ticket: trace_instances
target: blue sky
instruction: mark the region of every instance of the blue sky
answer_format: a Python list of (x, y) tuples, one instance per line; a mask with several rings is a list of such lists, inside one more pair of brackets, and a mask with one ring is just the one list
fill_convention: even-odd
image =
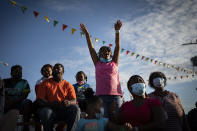
[[(182, 43), (197, 39), (197, 0), (104, 0), (29, 0), (17, 0), (15, 1), (27, 7), (27, 11), (23, 14), (20, 9), (12, 6), (8, 0), (3, 0), (0, 5), (1, 10), (0, 15), (1, 18), (0, 23), (0, 61), (5, 61), (9, 63), (9, 68), (0, 64), (0, 76), (4, 78), (9, 77), (10, 69), (11, 65), (19, 64), (23, 66), (23, 77), (29, 81), (32, 91), (28, 98), (35, 100), (34, 86), (36, 81), (41, 77), (40, 70), (43, 64), (49, 63), (54, 64), (58, 62), (62, 63), (65, 67), (65, 71), (64, 78), (70, 82), (75, 84), (75, 74), (80, 70), (85, 71), (88, 76), (88, 82), (95, 88), (95, 77), (94, 67), (89, 54), (85, 38), (81, 38), (79, 31), (79, 24), (84, 23), (87, 27), (91, 35), (99, 38), (99, 42), (94, 45), (97, 51), (102, 45), (100, 40), (105, 40), (107, 44), (114, 43), (114, 30), (113, 26), (117, 19), (121, 19), (123, 23), (121, 34), (121, 47), (127, 49), (132, 50), (142, 55), (149, 57), (182, 67), (192, 69), (190, 58), (197, 55), (196, 45), (186, 46), (180, 46)], [(125, 84), (131, 75), (138, 74), (147, 80), (150, 73), (154, 71), (162, 71), (169, 77), (188, 75), (173, 69), (168, 69), (161, 66), (157, 66), (149, 62), (145, 62), (130, 56), (126, 56), (124, 52), (120, 57), (120, 63), (119, 68), (121, 84), (125, 94), (125, 99), (129, 100), (128, 92)], [(180, 97), (186, 111), (194, 107), (195, 100), (197, 102), (197, 91), (194, 89), (197, 88), (197, 76), (193, 78), (180, 80), (169, 80), (166, 88), (171, 91), (176, 92)], [(42, 16), (47, 16), (60, 22), (55, 28), (52, 23), (47, 23)], [(77, 29), (74, 35), (71, 35), (71, 27), (62, 32), (62, 23)], [(38, 18), (33, 17), (33, 10), (40, 12)], [(150, 92), (151, 90), (148, 86), (146, 91)]]

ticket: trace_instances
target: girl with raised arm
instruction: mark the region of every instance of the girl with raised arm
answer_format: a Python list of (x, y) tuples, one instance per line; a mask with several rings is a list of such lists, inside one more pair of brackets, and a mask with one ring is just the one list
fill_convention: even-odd
[(114, 102), (116, 103), (117, 111), (120, 106), (121, 106), (122, 102), (121, 98), (122, 96), (122, 92), (119, 79), (118, 65), (119, 61), (120, 51), (120, 29), (122, 25), (121, 21), (119, 20), (114, 24), (115, 32), (115, 45), (114, 54), (112, 55), (111, 47), (103, 46), (99, 49), (98, 55), (93, 46), (93, 44), (91, 40), (90, 35), (87, 29), (84, 24), (80, 24), (82, 31), (85, 33), (86, 37), (87, 43), (91, 57), (95, 67), (96, 85), (96, 95), (100, 97), (103, 101), (104, 111), (104, 115), (105, 117), (109, 117), (109, 109), (110, 105)]

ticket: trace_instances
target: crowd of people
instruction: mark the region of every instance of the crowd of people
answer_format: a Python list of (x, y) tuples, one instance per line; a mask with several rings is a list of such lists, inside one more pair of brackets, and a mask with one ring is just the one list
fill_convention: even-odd
[[(44, 65), (41, 69), (42, 77), (36, 82), (35, 86), (36, 100), (32, 101), (26, 98), (30, 92), (30, 87), (26, 79), (22, 79), (22, 66), (18, 65), (11, 66), (11, 78), (0, 80), (0, 95), (1, 99), (0, 108), (0, 131), (14, 131), (17, 123), (18, 114), (22, 114), (24, 123), (28, 123), (33, 115), (34, 116), (34, 120), (41, 123), (43, 126), (44, 131), (52, 131), (55, 129), (54, 125), (57, 124), (56, 130), (62, 131), (66, 128), (69, 131), (140, 131), (154, 131), (158, 130), (163, 131), (197, 131), (196, 121), (197, 117), (197, 109), (194, 109), (186, 116), (182, 105), (178, 95), (165, 89), (167, 81), (165, 74), (161, 72), (154, 72), (149, 75), (149, 86), (155, 90), (149, 94), (146, 93), (146, 85), (144, 79), (138, 75), (134, 75), (129, 78), (127, 83), (127, 87), (132, 97), (131, 101), (123, 102), (123, 94), (120, 83), (118, 67), (120, 52), (120, 31), (122, 24), (119, 19), (114, 25), (115, 31), (115, 46), (114, 53), (112, 53), (111, 48), (106, 46), (102, 46), (97, 54), (93, 46), (90, 35), (84, 24), (80, 24), (81, 29), (85, 33), (90, 54), (95, 67), (96, 90), (95, 93), (87, 81), (87, 75), (82, 71), (76, 72), (76, 82), (74, 85), (63, 79), (64, 67), (62, 64), (58, 63), (53, 66), (49, 64)], [(22, 131), (29, 131), (29, 124), (25, 124)], [(37, 131), (41, 130), (40, 124), (35, 126)]]

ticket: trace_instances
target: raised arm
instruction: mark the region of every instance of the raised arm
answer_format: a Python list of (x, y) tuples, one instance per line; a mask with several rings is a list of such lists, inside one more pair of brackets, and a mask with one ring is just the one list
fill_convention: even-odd
[(118, 66), (119, 61), (120, 51), (120, 32), (119, 34), (120, 30), (121, 26), (122, 26), (122, 22), (119, 20), (115, 23), (114, 27), (116, 32), (115, 35), (115, 45), (114, 54), (112, 59)]
[(94, 64), (95, 65), (96, 65), (98, 61), (98, 57), (96, 52), (93, 46), (93, 44), (90, 38), (90, 35), (87, 29), (84, 24), (80, 24), (81, 30), (85, 33), (88, 46), (91, 57)]

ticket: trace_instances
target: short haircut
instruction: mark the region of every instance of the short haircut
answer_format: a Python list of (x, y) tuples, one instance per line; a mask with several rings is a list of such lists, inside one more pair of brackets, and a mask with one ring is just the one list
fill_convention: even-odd
[(53, 68), (57, 66), (61, 66), (63, 69), (63, 73), (64, 71), (64, 66), (62, 64), (58, 63), (56, 63)]
[(21, 70), (22, 72), (22, 66), (20, 65), (15, 65), (11, 67), (11, 72), (17, 69)]
[(110, 47), (106, 46), (102, 46), (99, 50), (99, 53), (98, 54), (100, 59), (101, 52), (104, 50), (106, 50), (111, 53), (111, 58), (112, 56), (112, 52)]
[(130, 87), (130, 85), (132, 85), (136, 83), (145, 83), (145, 82), (141, 76), (138, 75), (134, 75), (130, 77), (127, 83), (128, 90)]
[(165, 79), (164, 80), (164, 86), (166, 86), (167, 79), (164, 73), (160, 72), (156, 71), (158, 72), (152, 72), (149, 77), (149, 86), (153, 88), (154, 88), (153, 82), (153, 78), (154, 79), (158, 77)]
[(87, 76), (83, 71), (79, 71), (78, 73), (77, 71), (76, 78), (77, 80), (77, 77), (81, 74), (83, 74), (85, 78), (86, 82), (87, 80)]
[(41, 74), (43, 72), (45, 68), (49, 67), (49, 68), (53, 69), (53, 66), (50, 64), (46, 64), (44, 65), (43, 65), (41, 69)]

